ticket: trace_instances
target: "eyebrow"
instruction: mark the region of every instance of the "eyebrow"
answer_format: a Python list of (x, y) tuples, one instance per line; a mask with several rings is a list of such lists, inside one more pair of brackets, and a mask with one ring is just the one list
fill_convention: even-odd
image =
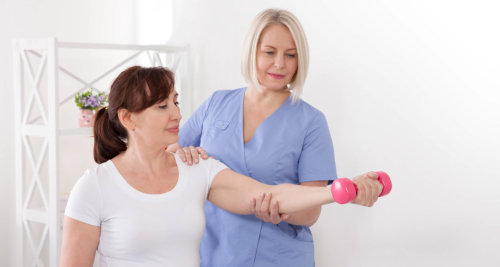
[[(270, 48), (277, 49), (273, 46), (269, 45), (264, 45), (265, 48)], [(297, 50), (296, 48), (295, 48), (290, 48), (284, 51)]]

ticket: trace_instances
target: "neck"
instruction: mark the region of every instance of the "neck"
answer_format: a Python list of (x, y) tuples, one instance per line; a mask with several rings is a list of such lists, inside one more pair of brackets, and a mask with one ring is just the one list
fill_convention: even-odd
[(165, 152), (164, 148), (152, 148), (145, 145), (140, 145), (136, 143), (132, 140), (129, 140), (129, 145), (126, 151), (116, 157), (116, 161), (117, 160), (124, 164), (124, 165), (134, 169), (135, 172), (150, 173), (155, 173), (159, 171), (163, 170), (167, 167), (175, 165), (175, 160), (172, 154)]
[(245, 92), (245, 99), (253, 103), (265, 104), (263, 105), (282, 103), (289, 97), (290, 93), (287, 89), (277, 90), (267, 90), (265, 89), (259, 90), (254, 86), (250, 84)]

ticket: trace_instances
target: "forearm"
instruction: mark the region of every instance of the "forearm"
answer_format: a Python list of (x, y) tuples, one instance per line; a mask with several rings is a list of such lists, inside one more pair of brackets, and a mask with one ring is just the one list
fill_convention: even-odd
[(278, 201), (279, 207), (279, 213), (294, 214), (298, 215), (296, 219), (290, 218), (291, 220), (295, 220), (296, 224), (302, 224), (298, 222), (310, 223), (316, 220), (319, 215), (321, 205), (332, 203), (334, 202), (330, 191), (330, 187), (319, 187), (303, 186), (291, 184), (281, 184), (271, 187), (271, 192), (273, 196), (273, 201)]
[[(279, 213), (293, 214), (300, 212), (306, 212), (311, 209), (319, 207), (324, 204), (332, 203), (333, 199), (330, 191), (330, 187), (320, 186), (309, 186), (290, 184), (282, 184), (273, 186), (261, 183), (251, 178), (241, 175), (228, 169), (220, 172), (213, 181), (208, 196), (208, 200), (221, 208), (234, 213), (243, 214), (253, 214), (253, 198), (258, 197), (260, 193), (271, 193), (274, 201), (278, 201), (279, 207)], [(303, 222), (310, 221), (305, 219)], [(305, 218), (298, 218), (300, 220)]]

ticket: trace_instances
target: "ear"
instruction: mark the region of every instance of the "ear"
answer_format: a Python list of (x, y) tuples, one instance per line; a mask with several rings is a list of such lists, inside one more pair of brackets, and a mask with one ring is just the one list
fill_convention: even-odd
[(127, 110), (127, 109), (122, 108), (118, 110), (117, 114), (119, 119), (121, 123), (127, 130), (134, 131), (135, 129), (135, 123), (132, 119), (132, 113)]

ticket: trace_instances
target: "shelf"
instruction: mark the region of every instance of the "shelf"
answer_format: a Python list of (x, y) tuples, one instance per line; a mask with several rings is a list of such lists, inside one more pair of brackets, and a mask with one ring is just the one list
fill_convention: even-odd
[(41, 210), (33, 210), (25, 209), (24, 212), (24, 218), (29, 221), (33, 221), (35, 222), (47, 224), (49, 220), (49, 213), (48, 215), (47, 211)]
[[(63, 215), (68, 200), (69, 192), (61, 192), (62, 171), (63, 163), (71, 162), (72, 158), (64, 154), (69, 152), (78, 154), (83, 147), (88, 148), (94, 131), (92, 127), (77, 127), (77, 123), (63, 124), (68, 120), (61, 120), (59, 106), (73, 99), (76, 92), (62, 92), (65, 83), (70, 81), (82, 84), (82, 89), (91, 87), (118, 71), (143, 59), (145, 66), (166, 66), (179, 75), (180, 95), (184, 109), (188, 114), (193, 111), (191, 104), (191, 79), (189, 46), (185, 44), (139, 45), (59, 42), (56, 38), (27, 38), (14, 40), (13, 66), (14, 83), (16, 135), (15, 139), (16, 153), (16, 206), (19, 225), (17, 234), (16, 257), (20, 263), (15, 266), (31, 266), (35, 263), (42, 266), (58, 266)], [(61, 50), (75, 49), (69, 53), (80, 53), (87, 50), (129, 51), (125, 53), (120, 53), (121, 60), (101, 71), (98, 76), (89, 81), (67, 66), (63, 66), (59, 55)], [(37, 192), (44, 195), (47, 199), (52, 196), (45, 209), (31, 209), (27, 208)], [(24, 238), (32, 235), (31, 230), (36, 235), (44, 237), (48, 242), (35, 243), (32, 238)], [(92, 64), (92, 58), (85, 59), (86, 65), (98, 64), (105, 58), (97, 57)], [(44, 228), (37, 227), (33, 229), (28, 228), (31, 222), (42, 224)], [(47, 177), (47, 182), (42, 189), (40, 177)], [(24, 259), (33, 257), (32, 265)], [(59, 94), (68, 97), (59, 100)], [(65, 147), (69, 144), (75, 147)], [(43, 256), (39, 251), (44, 251)]]
[(92, 137), (93, 135), (93, 128), (91, 127), (83, 127), (79, 128), (75, 128), (63, 129), (59, 129), (58, 133), (60, 136), (71, 135), (79, 135)]

